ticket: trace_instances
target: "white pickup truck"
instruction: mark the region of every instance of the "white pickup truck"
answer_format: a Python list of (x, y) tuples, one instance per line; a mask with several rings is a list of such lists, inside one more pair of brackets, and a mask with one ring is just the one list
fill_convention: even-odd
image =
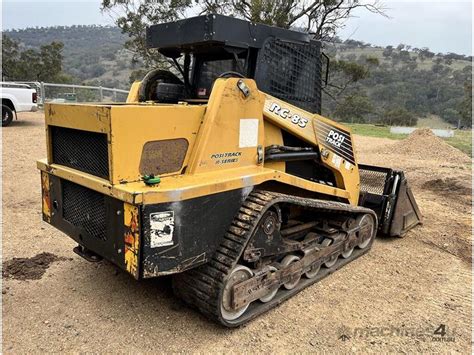
[(33, 112), (38, 110), (37, 101), (37, 94), (36, 90), (31, 88), (29, 85), (10, 82), (0, 82), (0, 97), (2, 101), (2, 126), (7, 126), (11, 123), (18, 112)]

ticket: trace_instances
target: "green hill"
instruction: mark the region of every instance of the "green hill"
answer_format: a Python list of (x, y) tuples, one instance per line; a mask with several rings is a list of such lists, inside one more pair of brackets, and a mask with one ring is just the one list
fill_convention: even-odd
[(123, 48), (127, 37), (121, 33), (121, 30), (115, 27), (101, 26), (59, 26), (43, 28), (30, 28), (19, 30), (3, 31), (6, 35), (15, 40), (21, 42), (24, 48), (38, 48), (42, 45), (51, 43), (53, 41), (59, 41), (64, 44), (63, 57), (64, 71), (75, 78), (76, 82), (98, 83), (104, 86), (119, 88), (129, 88), (129, 75), (133, 69), (131, 65), (131, 54)]
[[(331, 57), (348, 62), (354, 62), (365, 66), (369, 62), (378, 64), (370, 66), (370, 76), (354, 84), (345, 92), (345, 96), (351, 98), (349, 112), (355, 109), (354, 104), (359, 104), (359, 109), (365, 109), (365, 113), (361, 117), (360, 122), (387, 122), (387, 113), (394, 112), (408, 112), (416, 118), (426, 118), (435, 115), (441, 118), (450, 125), (457, 126), (459, 122), (465, 126), (471, 126), (470, 119), (460, 114), (470, 103), (471, 99), (469, 94), (472, 88), (472, 57), (451, 53), (433, 53), (427, 48), (413, 48), (408, 45), (399, 44), (396, 48), (389, 46), (382, 48), (373, 46), (359, 41), (350, 40), (326, 46), (325, 51), (329, 53)], [(326, 96), (325, 104), (326, 114), (338, 114), (336, 107), (345, 102), (344, 98), (337, 103)]]

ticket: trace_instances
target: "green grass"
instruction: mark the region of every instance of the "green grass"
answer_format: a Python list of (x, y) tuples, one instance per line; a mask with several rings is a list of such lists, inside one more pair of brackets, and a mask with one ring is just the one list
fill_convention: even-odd
[[(395, 139), (399, 140), (404, 138), (408, 135), (390, 134), (390, 126), (378, 126), (366, 124), (350, 124), (344, 123), (352, 129), (352, 133), (358, 135), (375, 137), (384, 138)], [(462, 131), (457, 131), (456, 129), (454, 137), (450, 138), (443, 138), (447, 143), (456, 148), (462, 151), (468, 155), (468, 156), (472, 157), (472, 130)]]
[(445, 139), (446, 142), (462, 151), (468, 155), (472, 157), (472, 130), (469, 130), (465, 131), (455, 131), (455, 133), (454, 137)]
[(343, 123), (351, 128), (353, 134), (357, 134), (358, 135), (376, 137), (382, 138), (399, 139), (403, 139), (408, 135), (402, 134), (394, 134), (390, 133), (390, 126), (378, 126), (367, 124), (357, 124)]

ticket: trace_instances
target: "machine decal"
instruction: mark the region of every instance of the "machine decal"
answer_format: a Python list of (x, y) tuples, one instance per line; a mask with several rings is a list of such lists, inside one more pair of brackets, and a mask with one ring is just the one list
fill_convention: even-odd
[(258, 137), (259, 119), (240, 119), (239, 142), (239, 148), (257, 147), (258, 143)]
[(227, 152), (223, 153), (216, 153), (211, 155), (211, 159), (213, 159), (214, 160), (216, 165), (223, 164), (233, 163), (237, 163), (239, 160), (239, 158), (242, 154), (242, 152)]
[(327, 135), (326, 138), (326, 142), (327, 142), (336, 147), (340, 148), (345, 139), (345, 137), (344, 135), (334, 131), (332, 128)]
[(50, 223), (51, 217), (51, 206), (50, 191), (50, 187), (49, 174), (45, 172), (41, 172), (42, 190), (42, 202), (43, 220), (49, 223)]
[(310, 119), (306, 118), (294, 113), (292, 113), (290, 109), (281, 107), (279, 104), (272, 102), (269, 106), (268, 110), (273, 113), (286, 120), (288, 120), (292, 123), (302, 128), (305, 128)]
[(139, 237), (140, 237), (138, 216), (139, 212), (138, 207), (124, 202), (124, 244), (125, 252), (124, 254), (126, 270), (136, 278), (138, 278), (139, 242)]
[(173, 245), (173, 235), (175, 222), (174, 211), (165, 211), (163, 212), (156, 212), (150, 214), (150, 247), (154, 248)]
[(335, 167), (339, 169), (340, 166), (342, 161), (342, 158), (336, 154), (334, 154), (332, 159), (332, 163), (333, 163)]
[(316, 133), (320, 145), (331, 151), (341, 157), (345, 162), (349, 162), (350, 164), (355, 165), (355, 161), (352, 144), (351, 137), (349, 133), (321, 120), (318, 119), (314, 120)]

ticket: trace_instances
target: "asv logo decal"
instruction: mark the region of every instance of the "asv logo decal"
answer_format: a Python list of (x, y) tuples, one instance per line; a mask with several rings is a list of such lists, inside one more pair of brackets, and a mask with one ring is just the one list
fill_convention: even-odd
[(290, 110), (286, 108), (282, 108), (281, 106), (276, 103), (272, 103), (270, 106), (269, 111), (278, 115), (285, 120), (288, 119), (294, 124), (295, 124), (302, 128), (305, 128), (308, 122), (308, 119), (299, 116), (299, 115), (295, 114), (291, 114)]
[(341, 147), (341, 145), (344, 141), (345, 140), (345, 136), (343, 134), (333, 131), (335, 130), (330, 130), (326, 138), (326, 141), (332, 145), (336, 147)]

